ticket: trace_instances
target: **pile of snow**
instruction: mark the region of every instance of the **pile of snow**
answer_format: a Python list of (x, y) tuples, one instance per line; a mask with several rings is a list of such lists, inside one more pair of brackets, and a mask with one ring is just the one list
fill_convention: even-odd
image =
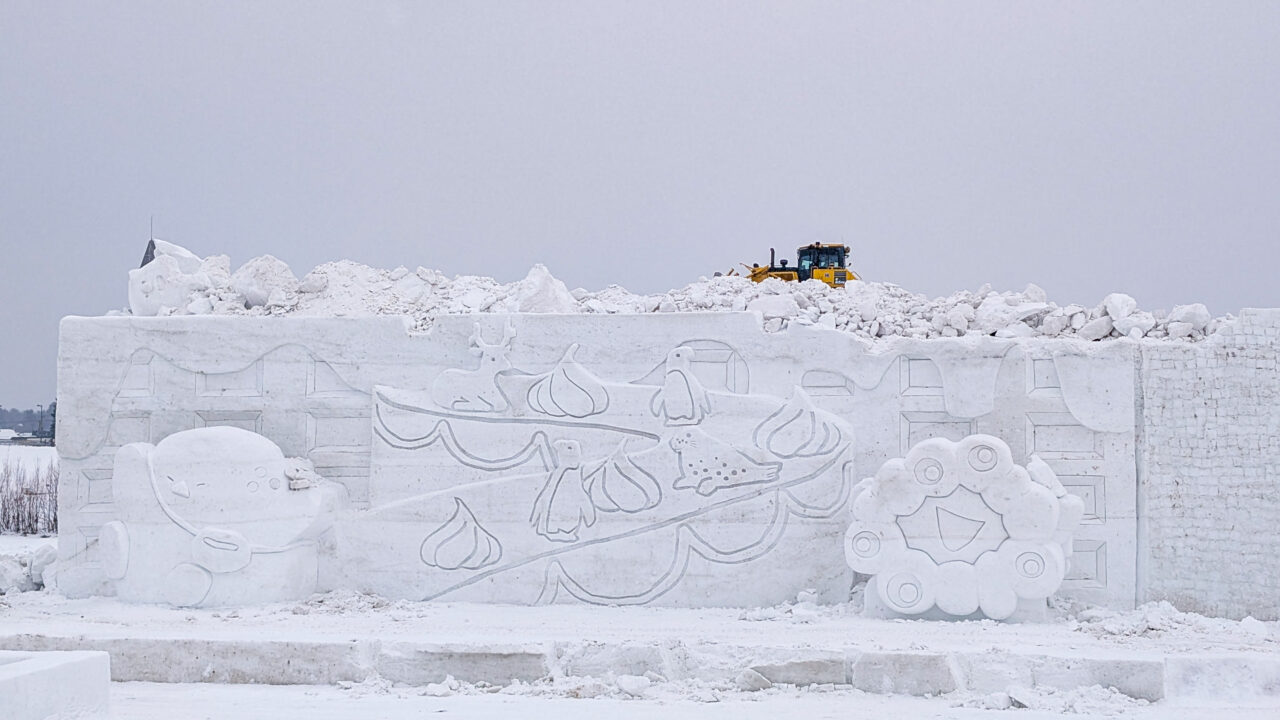
[(775, 332), (791, 324), (823, 326), (867, 339), (890, 337), (932, 338), (969, 336), (1076, 338), (1091, 341), (1122, 337), (1197, 341), (1215, 332), (1232, 318), (1213, 318), (1203, 304), (1179, 305), (1170, 312), (1140, 310), (1135, 299), (1119, 292), (1107, 296), (1095, 307), (1053, 304), (1042, 289), (1032, 284), (1020, 292), (994, 292), (988, 287), (931, 299), (888, 283), (859, 281), (836, 289), (818, 281), (788, 283), (772, 279), (756, 284), (743, 277), (712, 277), (663, 294), (637, 295), (615, 284), (599, 291), (570, 290), (542, 265), (535, 265), (522, 281), (504, 284), (482, 276), (449, 277), (428, 268), (381, 270), (346, 260), (319, 265), (299, 281), (286, 264), (269, 255), (250, 260), (232, 274), (227, 256), (200, 258), (179, 246), (156, 240), (154, 261), (130, 273), (130, 308), (134, 316), (200, 314), (334, 316), (403, 315), (411, 318), (416, 330), (427, 330), (437, 316), (479, 313), (628, 314), (666, 312), (751, 311), (763, 316), (766, 331)]
[(0, 535), (0, 595), (40, 590), (53, 583), (57, 557), (56, 540), (52, 538), (38, 538), (19, 536)]
[(1166, 600), (1144, 604), (1130, 611), (1115, 611), (1102, 608), (1088, 608), (1075, 615), (1075, 630), (1099, 637), (1126, 638), (1174, 636), (1187, 638), (1199, 635), (1219, 639), (1236, 639), (1242, 643), (1280, 641), (1279, 622), (1265, 622), (1249, 616), (1240, 621), (1211, 617), (1180, 611)]
[(1129, 697), (1112, 687), (1095, 685), (1064, 691), (1040, 687), (1011, 687), (1008, 691), (957, 699), (953, 704), (955, 707), (974, 708), (990, 710), (1027, 709), (1059, 714), (1106, 715), (1120, 714), (1129, 709), (1149, 705), (1149, 701)]

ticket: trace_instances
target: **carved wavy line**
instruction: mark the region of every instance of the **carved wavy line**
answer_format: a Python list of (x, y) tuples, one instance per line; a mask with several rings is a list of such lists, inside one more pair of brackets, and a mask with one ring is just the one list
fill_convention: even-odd
[[(216, 374), (227, 374), (243, 372), (272, 354), (286, 348), (299, 348), (314, 362), (322, 362), (328, 365), (340, 382), (353, 392), (367, 396), (371, 393), (358, 388), (346, 380), (331, 363), (317, 355), (306, 346), (299, 343), (281, 343), (262, 353), (238, 369), (226, 370)], [(146, 353), (165, 362), (181, 371), (197, 375), (208, 374), (201, 370), (194, 370), (166, 355), (160, 353), (148, 347), (142, 347), (130, 354), (129, 360), (120, 372), (111, 396), (110, 407), (114, 409), (134, 360), (139, 354)], [(105, 447), (115, 416), (109, 412), (106, 424), (97, 443), (83, 455), (72, 456), (67, 454), (64, 459), (73, 460), (85, 460), (95, 455)]]
[[(417, 438), (409, 438), (398, 435), (387, 426), (379, 408), (376, 412), (378, 423), (374, 430), (380, 438), (389, 445), (398, 449), (413, 450), (421, 449), (440, 442), (455, 460), (466, 466), (487, 471), (501, 471), (511, 469), (527, 462), (537, 454), (544, 470), (550, 470), (551, 447), (547, 435), (539, 430), (532, 435), (530, 441), (520, 450), (508, 457), (490, 459), (479, 456), (465, 449), (457, 439), (448, 420), (440, 419), (427, 434)], [(391, 436), (395, 441), (390, 440), (387, 435)]]

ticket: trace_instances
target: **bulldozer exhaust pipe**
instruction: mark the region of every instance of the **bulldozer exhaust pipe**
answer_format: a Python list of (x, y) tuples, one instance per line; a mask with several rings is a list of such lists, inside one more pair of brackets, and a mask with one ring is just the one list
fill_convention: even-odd
[(776, 266), (776, 252), (775, 248), (770, 247), (770, 266), (771, 268)]

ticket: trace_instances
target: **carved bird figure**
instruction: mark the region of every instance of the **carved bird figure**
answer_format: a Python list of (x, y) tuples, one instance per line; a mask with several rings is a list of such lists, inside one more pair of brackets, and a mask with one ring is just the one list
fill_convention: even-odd
[(781, 462), (758, 462), (742, 451), (725, 442), (715, 439), (699, 428), (690, 428), (676, 432), (667, 443), (678, 455), (680, 474), (673, 486), (677, 489), (694, 487), (699, 495), (708, 496), (720, 489), (771, 482), (778, 479), (781, 466)]
[(576, 542), (581, 527), (591, 527), (596, 521), (596, 511), (584, 482), (580, 442), (572, 440), (558, 440), (553, 443), (555, 466), (535, 500), (530, 519), (536, 532), (549, 540), (557, 542)]
[(691, 425), (699, 424), (706, 415), (710, 413), (710, 404), (707, 391), (693, 373), (691, 367), (694, 350), (686, 345), (671, 350), (667, 357), (664, 384), (651, 400), (651, 408), (654, 414), (665, 418), (665, 424), (670, 426)]

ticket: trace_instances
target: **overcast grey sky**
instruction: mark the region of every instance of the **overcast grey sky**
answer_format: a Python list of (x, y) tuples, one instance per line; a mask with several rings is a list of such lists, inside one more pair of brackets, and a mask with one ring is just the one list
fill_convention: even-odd
[(29, 407), (54, 397), (57, 321), (63, 314), (97, 314), (126, 305), (126, 271), (139, 262), (154, 213), (157, 235), (206, 254), (229, 253), (234, 265), (266, 252), (288, 261), (300, 276), (316, 264), (345, 257), (382, 267), (427, 265), (452, 274), (488, 274), (510, 282), (541, 261), (570, 285), (657, 291), (812, 241), (846, 241), (862, 274), (935, 296), (989, 282), (1001, 290), (1039, 283), (1055, 301), (1094, 304), (1108, 291), (1127, 290), (1148, 310), (1201, 300), (1216, 314), (1274, 304), (1280, 234), (1280, 2), (615, 2), (3, 2), (0, 15), (0, 405)]

